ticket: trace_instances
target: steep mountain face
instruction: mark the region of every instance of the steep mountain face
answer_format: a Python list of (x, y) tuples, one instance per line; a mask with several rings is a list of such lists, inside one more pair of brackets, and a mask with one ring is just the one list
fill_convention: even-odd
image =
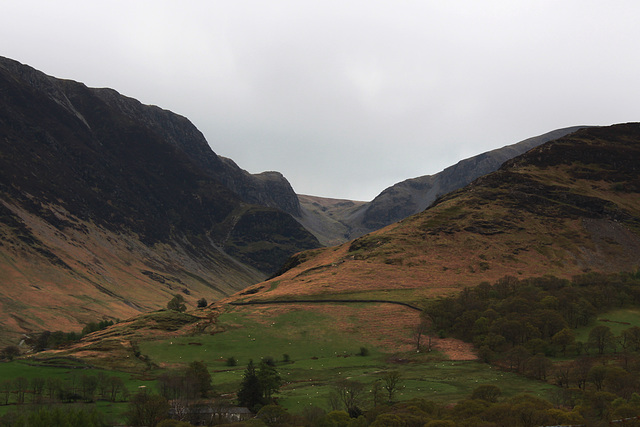
[(201, 133), (187, 119), (156, 107), (146, 106), (109, 89), (92, 89), (75, 82), (56, 79), (11, 60), (0, 58), (0, 284), (1, 326), (8, 330), (67, 329), (103, 316), (122, 317), (164, 305), (173, 293), (183, 292), (189, 301), (202, 297), (216, 299), (256, 282), (277, 269), (293, 253), (318, 246), (318, 241), (289, 215), (299, 213), (299, 201), (287, 181), (277, 172), (253, 176), (212, 152)]
[[(321, 242), (328, 245), (341, 243), (379, 229), (422, 211), (432, 204), (437, 197), (463, 187), (479, 177), (495, 171), (506, 161), (546, 142), (556, 139), (583, 128), (583, 126), (577, 126), (557, 130), (463, 160), (439, 173), (406, 180), (387, 188), (372, 201), (368, 203), (357, 202), (346, 210), (343, 200), (332, 204), (330, 199), (321, 203), (315, 198), (315, 205), (308, 203), (305, 196), (299, 196), (302, 206), (301, 222), (318, 237)], [(322, 204), (322, 211), (316, 208)]]
[(279, 276), (257, 286), (250, 300), (321, 298), (331, 295), (347, 298), (356, 295), (401, 295), (402, 300), (415, 301), (427, 296), (441, 295), (485, 281), (492, 282), (506, 275), (522, 278), (547, 274), (568, 277), (590, 271), (607, 272), (630, 271), (640, 267), (640, 124), (634, 123), (598, 128), (587, 128), (544, 144), (506, 162), (499, 170), (478, 179), (466, 187), (441, 197), (427, 210), (340, 246), (304, 252), (291, 259)]

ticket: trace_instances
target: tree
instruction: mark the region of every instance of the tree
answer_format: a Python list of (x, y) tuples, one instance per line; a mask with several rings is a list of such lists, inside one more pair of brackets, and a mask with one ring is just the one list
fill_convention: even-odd
[(397, 392), (401, 387), (400, 382), (401, 384), (401, 374), (397, 371), (389, 371), (384, 374), (382, 378), (384, 383), (383, 388), (387, 391), (388, 397), (388, 402), (392, 402), (394, 397)]
[(25, 401), (25, 395), (28, 389), (29, 384), (28, 380), (24, 377), (17, 377), (14, 381), (14, 386), (16, 394), (17, 403), (22, 405)]
[(47, 396), (50, 400), (54, 400), (55, 397), (59, 400), (62, 400), (62, 389), (63, 387), (61, 378), (51, 377), (47, 377), (45, 380), (45, 388)]
[(589, 371), (588, 375), (588, 379), (595, 387), (597, 391), (601, 391), (603, 387), (604, 382), (607, 375), (608, 369), (606, 366), (601, 365), (597, 365), (592, 367)]
[(41, 399), (44, 391), (45, 383), (45, 379), (41, 377), (35, 377), (31, 379), (31, 388), (33, 396), (33, 402), (39, 402)]
[(38, 335), (37, 339), (36, 339), (33, 347), (35, 352), (39, 352), (45, 350), (49, 345), (49, 340), (51, 335), (51, 331), (44, 331)]
[(634, 325), (633, 327), (623, 330), (621, 334), (622, 343), (624, 348), (633, 351), (640, 351), (640, 327)]
[(7, 380), (3, 380), (0, 384), (0, 391), (2, 392), (4, 405), (8, 405), (10, 396), (13, 389), (13, 381), (8, 379)]
[[(416, 351), (416, 352), (420, 352), (422, 348), (422, 337), (427, 334), (429, 328), (429, 324), (428, 320), (423, 317), (419, 323), (415, 327), (413, 331), (413, 335)], [(428, 342), (427, 351), (431, 352), (431, 337), (428, 337)]]
[(372, 384), (371, 393), (374, 408), (384, 404), (384, 396), (382, 384), (382, 380), (378, 379)]
[(280, 406), (271, 404), (263, 407), (259, 410), (257, 414), (257, 418), (262, 420), (267, 426), (277, 426), (286, 424), (290, 416), (286, 410)]
[(525, 347), (521, 346), (517, 346), (508, 351), (505, 355), (507, 360), (509, 364), (510, 369), (514, 369), (518, 372), (521, 372), (524, 366), (526, 360), (531, 356), (529, 351)]
[(186, 311), (186, 307), (184, 298), (183, 296), (179, 294), (175, 294), (175, 296), (168, 302), (167, 307), (170, 310), (179, 311), (177, 312), (182, 312)]
[(199, 308), (203, 308), (207, 306), (207, 300), (204, 298), (202, 298), (197, 301), (197, 307)]
[(575, 335), (572, 330), (568, 328), (564, 328), (552, 336), (551, 340), (552, 344), (560, 348), (561, 351), (564, 357), (565, 356), (567, 347), (575, 342)]
[(83, 398), (86, 402), (91, 402), (94, 398), (95, 391), (98, 385), (97, 379), (95, 376), (83, 375), (80, 378), (80, 382), (81, 394)]
[(187, 370), (179, 370), (169, 371), (164, 373), (158, 377), (158, 383), (160, 394), (168, 400), (177, 400), (175, 399), (186, 400), (195, 399), (199, 394), (199, 381), (197, 376), (191, 373)]
[(128, 423), (133, 426), (142, 426), (155, 427), (159, 422), (168, 417), (169, 405), (166, 399), (159, 395), (149, 393), (143, 390), (135, 394), (131, 399), (129, 403), (129, 407), (127, 413)]
[(598, 325), (591, 330), (589, 334), (588, 341), (591, 346), (597, 349), (599, 354), (603, 354), (605, 350), (614, 344), (614, 336), (609, 327), (602, 325)]
[(267, 360), (263, 360), (260, 364), (257, 374), (260, 388), (264, 402), (266, 403), (270, 402), (274, 393), (278, 392), (282, 384), (282, 380), (276, 368)]
[(338, 399), (344, 406), (351, 417), (355, 418), (361, 414), (359, 407), (365, 389), (363, 384), (357, 381), (351, 380), (341, 380), (334, 385), (333, 389)]
[(116, 402), (119, 394), (122, 400), (126, 399), (127, 395), (128, 395), (128, 391), (125, 386), (124, 381), (120, 377), (112, 376), (108, 378), (108, 397), (111, 402)]
[(13, 345), (9, 345), (4, 348), (1, 353), (0, 356), (1, 357), (10, 361), (11, 361), (17, 356), (20, 354), (20, 350), (17, 346)]
[(187, 371), (187, 375), (192, 377), (195, 382), (197, 386), (198, 391), (201, 397), (206, 398), (212, 389), (212, 381), (211, 376), (209, 372), (205, 363), (201, 361), (195, 361), (190, 363)]
[(488, 402), (495, 403), (502, 394), (501, 390), (498, 386), (494, 385), (480, 385), (473, 390), (471, 397), (471, 399), (479, 399), (484, 400)]
[(66, 426), (101, 427), (107, 425), (102, 414), (101, 414), (94, 408), (88, 411), (84, 409), (53, 407), (55, 408), (41, 408), (37, 410), (28, 411), (20, 414), (11, 425), (24, 426)]
[(240, 386), (240, 389), (237, 394), (238, 405), (246, 407), (255, 412), (259, 405), (263, 404), (261, 389), (255, 366), (252, 359), (251, 359), (246, 369)]
[(571, 375), (580, 389), (585, 390), (586, 384), (589, 377), (589, 372), (593, 364), (592, 360), (587, 357), (582, 357), (575, 360), (571, 365)]
[(546, 380), (547, 374), (552, 366), (552, 362), (547, 358), (541, 354), (537, 354), (530, 358), (527, 362), (527, 366), (530, 373), (534, 378), (541, 380)]

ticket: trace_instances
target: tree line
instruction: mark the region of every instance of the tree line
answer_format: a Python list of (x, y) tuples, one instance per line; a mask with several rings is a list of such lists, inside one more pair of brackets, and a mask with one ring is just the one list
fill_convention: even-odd
[(513, 277), (504, 277), (492, 285), (485, 281), (474, 288), (466, 288), (457, 295), (426, 302), (423, 318), (430, 326), (431, 331), (442, 336), (449, 335), (474, 344), (484, 361), (501, 360), (512, 368), (519, 366), (522, 358), (534, 355), (555, 356), (578, 356), (592, 354), (602, 355), (609, 352), (640, 352), (640, 327), (631, 326), (616, 338), (606, 324), (592, 328), (587, 341), (577, 341), (574, 329), (591, 324), (598, 314), (612, 309), (640, 305), (640, 273), (630, 273), (608, 275), (592, 273), (579, 276), (570, 281), (549, 276), (519, 280)]
[(109, 376), (101, 371), (94, 375), (86, 374), (72, 374), (63, 379), (59, 377), (34, 377), (30, 379), (22, 377), (0, 381), (0, 405), (7, 405), (15, 404), (20, 405), (30, 403), (40, 404), (45, 403), (60, 403), (93, 402), (99, 399), (114, 402), (126, 401), (128, 397), (128, 391), (122, 379), (117, 376)]

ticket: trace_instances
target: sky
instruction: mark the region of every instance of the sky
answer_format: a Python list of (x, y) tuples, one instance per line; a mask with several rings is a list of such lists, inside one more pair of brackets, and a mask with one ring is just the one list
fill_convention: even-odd
[(252, 173), (273, 170), (283, 173), (298, 194), (369, 201), (389, 186), (409, 178), (437, 173), (463, 159), (563, 127), (640, 121), (640, 2), (636, 0), (471, 0), (465, 1), (285, 0), (53, 1), (13, 0), (0, 4), (0, 55), (22, 62), (53, 76), (82, 82), (91, 87), (109, 87), (146, 104), (157, 105), (189, 118), (204, 135), (215, 153), (233, 159), (240, 167)]

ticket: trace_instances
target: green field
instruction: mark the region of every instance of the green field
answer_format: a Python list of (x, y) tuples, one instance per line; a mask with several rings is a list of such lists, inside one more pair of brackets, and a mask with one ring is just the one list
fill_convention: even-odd
[[(155, 381), (143, 380), (129, 374), (115, 371), (107, 371), (95, 369), (86, 369), (79, 364), (60, 359), (60, 363), (67, 362), (68, 366), (60, 367), (44, 366), (23, 360), (0, 363), (0, 382), (12, 381), (21, 376), (30, 382), (35, 378), (57, 378), (66, 383), (73, 382), (77, 383), (81, 375), (94, 376), (101, 372), (107, 376), (116, 376), (122, 379), (129, 393), (134, 393), (141, 386), (154, 387)], [(83, 407), (88, 408), (95, 407), (109, 419), (119, 420), (129, 405), (125, 402), (115, 402), (99, 401), (95, 403), (73, 403), (73, 407)], [(10, 396), (10, 405), (0, 405), (0, 416), (10, 411), (14, 411), (21, 407), (15, 405), (15, 398)], [(26, 399), (26, 407), (30, 408), (33, 404), (31, 396), (29, 394)]]
[[(285, 383), (279, 395), (279, 403), (294, 413), (312, 404), (329, 410), (328, 397), (333, 384), (342, 379), (356, 380), (370, 386), (388, 370), (400, 371), (404, 387), (395, 398), (401, 400), (419, 397), (450, 403), (468, 397), (476, 386), (482, 384), (497, 384), (507, 396), (525, 392), (542, 396), (552, 387), (544, 383), (533, 381), (517, 375), (500, 371), (482, 363), (448, 361), (441, 353), (417, 354), (387, 354), (375, 348), (368, 348), (368, 356), (359, 356), (361, 345), (347, 332), (326, 326), (332, 324), (325, 316), (313, 312), (297, 311), (282, 314), (269, 320), (268, 326), (249, 319), (241, 314), (231, 313), (222, 315), (218, 322), (227, 330), (222, 333), (140, 343), (140, 350), (154, 362), (163, 362), (175, 366), (193, 361), (204, 361), (211, 372), (214, 391), (221, 393), (231, 393), (237, 391), (247, 363), (252, 359), (257, 363), (264, 357), (270, 357), (277, 361), (277, 368)], [(237, 366), (228, 368), (226, 361), (233, 356), (238, 362)], [(290, 363), (284, 363), (285, 354), (290, 358)], [(322, 330), (315, 328), (317, 324), (325, 325)]]
[(589, 333), (593, 327), (600, 325), (608, 326), (615, 336), (620, 336), (623, 330), (636, 326), (640, 327), (640, 309), (634, 308), (625, 308), (601, 314), (597, 316), (596, 320), (592, 321), (589, 325), (579, 328), (575, 330), (577, 341), (588, 342)]

